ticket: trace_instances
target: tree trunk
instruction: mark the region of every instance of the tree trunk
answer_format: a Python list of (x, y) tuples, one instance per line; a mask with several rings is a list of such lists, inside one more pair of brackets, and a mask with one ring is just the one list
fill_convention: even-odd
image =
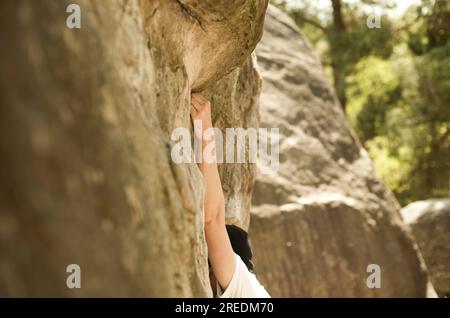
[[(332, 65), (333, 69), (333, 76), (335, 89), (339, 100), (345, 113), (346, 105), (346, 84), (345, 79), (346, 75), (345, 66), (338, 60), (333, 57), (335, 51), (332, 47), (331, 53), (333, 61)], [(333, 12), (333, 28), (335, 33), (331, 36), (339, 36), (340, 33), (346, 33), (346, 26), (343, 18), (341, 0), (331, 0)]]

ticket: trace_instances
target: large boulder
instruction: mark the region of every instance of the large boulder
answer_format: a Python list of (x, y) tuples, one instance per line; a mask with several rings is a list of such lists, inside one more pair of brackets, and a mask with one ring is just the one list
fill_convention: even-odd
[[(284, 13), (274, 7), (269, 7), (263, 38), (256, 51), (263, 80), (261, 102), (261, 127), (277, 127), (280, 131), (280, 167), (276, 173), (258, 175), (255, 187), (250, 229), (250, 233), (254, 249), (256, 273), (272, 296), (283, 297), (421, 297), (426, 296), (427, 276), (416, 246), (403, 224), (399, 214), (400, 207), (393, 195), (376, 176), (370, 158), (353, 133), (318, 58), (304, 36), (300, 34), (294, 22)], [(370, 288), (373, 276), (379, 265), (381, 277), (381, 288)]]
[[(215, 104), (215, 113), (233, 119), (237, 125), (244, 122), (244, 111), (255, 114), (260, 81), (250, 55), (260, 38), (267, 1), (255, 0), (157, 0), (77, 1), (81, 9), (81, 29), (66, 28), (66, 8), (72, 1), (34, 0), (6, 0), (0, 2), (0, 32), (3, 45), (0, 54), (0, 165), (0, 296), (156, 296), (160, 297), (211, 296), (208, 276), (207, 253), (203, 230), (203, 181), (196, 164), (175, 164), (171, 159), (171, 132), (178, 127), (191, 128), (189, 113), (191, 90), (199, 91), (209, 87), (210, 92), (222, 96)], [(81, 289), (69, 289), (66, 285), (66, 266), (77, 263), (81, 269)], [(225, 186), (232, 187), (238, 182), (248, 187), (254, 178), (251, 171), (224, 180)], [(250, 200), (250, 193), (241, 191), (236, 196), (245, 207)], [(248, 101), (243, 108), (231, 107), (234, 98)], [(258, 116), (245, 120), (253, 125)], [(242, 90), (244, 86), (256, 88), (249, 92)]]
[(437, 293), (441, 297), (450, 297), (450, 199), (430, 199), (428, 200), (415, 202), (408, 205), (401, 210), (402, 217), (406, 223), (410, 225), (413, 234), (418, 244), (428, 269), (430, 275), (430, 279)]

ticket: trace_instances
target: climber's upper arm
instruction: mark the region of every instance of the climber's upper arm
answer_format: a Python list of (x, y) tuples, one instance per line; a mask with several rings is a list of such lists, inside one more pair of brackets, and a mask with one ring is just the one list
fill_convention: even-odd
[(227, 288), (233, 276), (235, 268), (235, 255), (230, 242), (225, 224), (225, 219), (222, 215), (221, 219), (217, 218), (209, 223), (205, 225), (205, 232), (208, 248), (209, 259), (212, 269), (217, 281), (223, 290)]

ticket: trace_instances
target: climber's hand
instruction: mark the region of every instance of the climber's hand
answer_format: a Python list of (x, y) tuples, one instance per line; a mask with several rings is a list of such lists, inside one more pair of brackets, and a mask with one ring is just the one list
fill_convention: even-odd
[(212, 128), (211, 109), (210, 102), (200, 94), (195, 93), (191, 95), (191, 108), (190, 113), (195, 126), (195, 121), (201, 121), (201, 131), (196, 131), (196, 136), (203, 136), (203, 132), (207, 129)]

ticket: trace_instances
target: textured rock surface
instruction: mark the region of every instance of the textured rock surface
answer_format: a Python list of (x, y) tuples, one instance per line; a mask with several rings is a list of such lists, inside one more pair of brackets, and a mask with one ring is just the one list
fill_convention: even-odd
[[(335, 296), (348, 296), (421, 297), (426, 295), (427, 277), (415, 245), (405, 230), (399, 215), (399, 205), (393, 196), (383, 185), (375, 175), (370, 159), (354, 136), (343, 114), (319, 61), (309, 43), (299, 34), (293, 21), (279, 10), (269, 6), (263, 38), (257, 49), (258, 62), (263, 79), (261, 103), (261, 127), (280, 127), (280, 169), (275, 175), (258, 175), (254, 191), (255, 206), (252, 210), (250, 233), (254, 248), (257, 275), (273, 296), (298, 296), (302, 297)], [(368, 264), (378, 264), (381, 268), (381, 289), (369, 289), (365, 282), (369, 275), (366, 271)]]
[[(80, 0), (83, 28), (72, 30), (65, 27), (67, 1), (11, 1), (0, 1), (0, 29), (3, 45), (0, 54), (0, 162), (2, 166), (0, 173), (0, 296), (210, 296), (203, 228), (202, 203), (203, 189), (201, 176), (195, 164), (174, 165), (170, 159), (170, 134), (174, 127), (190, 127), (189, 98), (191, 89), (199, 90), (209, 85), (229, 85), (218, 89), (222, 95), (220, 106), (235, 105), (233, 98), (246, 100), (245, 108), (252, 109), (259, 85), (257, 76), (254, 84), (245, 84), (244, 72), (256, 74), (248, 57), (260, 38), (266, 1), (257, 0), (234, 1), (144, 0), (114, 1), (108, 2)], [(70, 290), (66, 287), (66, 266), (73, 263), (81, 265), (82, 289)], [(237, 105), (233, 108), (217, 110), (233, 122), (253, 124), (254, 119), (236, 119)], [(249, 99), (241, 92), (245, 85), (256, 86)], [(253, 175), (249, 172), (247, 181), (239, 180), (245, 184), (250, 183)], [(228, 77), (217, 83), (217, 79), (229, 73)], [(245, 67), (232, 71), (247, 60)], [(230, 187), (236, 185), (230, 176)]]
[(423, 256), (429, 272), (431, 281), (437, 293), (441, 297), (450, 297), (450, 199), (429, 199), (431, 200), (420, 201), (412, 203), (401, 210), (402, 217), (408, 225), (409, 224)]

